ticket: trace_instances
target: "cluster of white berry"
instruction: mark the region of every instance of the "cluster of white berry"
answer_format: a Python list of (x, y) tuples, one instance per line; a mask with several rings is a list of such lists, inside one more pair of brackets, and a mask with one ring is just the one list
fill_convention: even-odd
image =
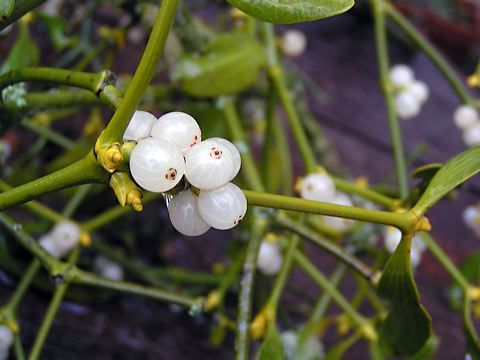
[(463, 212), (462, 216), (465, 223), (476, 235), (480, 237), (480, 210), (478, 205), (474, 206), (470, 206), (466, 208)]
[(68, 221), (64, 221), (56, 224), (52, 230), (48, 233), (41, 236), (39, 240), (39, 244), (49, 253), (53, 256), (59, 258), (63, 257), (71, 251), (79, 243), (81, 230), (78, 225), (72, 222)]
[(399, 64), (392, 67), (390, 71), (390, 81), (394, 88), (395, 96), (394, 100), (395, 110), (398, 116), (403, 119), (409, 119), (418, 115), (421, 109), (421, 106), (427, 101), (429, 94), (429, 90), (427, 85), (422, 81), (416, 80), (413, 70), (408, 66), (403, 64)]
[[(301, 181), (300, 196), (305, 199), (317, 201), (328, 202), (339, 205), (348, 206), (353, 206), (351, 199), (344, 193), (338, 192), (332, 179), (327, 173), (313, 173), (308, 175)], [(325, 223), (331, 227), (340, 231), (348, 231), (354, 223), (354, 221), (349, 219), (328, 216), (324, 216), (323, 219)]]
[[(130, 154), (130, 172), (139, 186), (149, 191), (163, 193), (173, 189), (182, 179), (184, 175), (187, 183), (186, 189), (173, 197), (168, 205), (169, 215), (173, 226), (181, 233), (188, 236), (198, 236), (208, 231), (210, 227), (225, 230), (238, 225), (247, 211), (247, 202), (242, 190), (230, 182), (238, 174), (241, 164), (240, 153), (232, 143), (222, 138), (212, 138), (202, 141), (200, 128), (194, 117), (182, 112), (173, 112), (165, 114), (158, 119), (148, 112), (136, 111), (127, 128), (124, 137), (124, 141), (134, 141), (138, 143)], [(188, 183), (200, 190), (198, 196), (188, 188)]]
[(457, 127), (462, 131), (463, 135), (462, 137), (465, 144), (470, 147), (480, 144), (480, 116), (478, 112), (474, 107), (467, 105), (461, 105), (455, 110), (454, 115), (454, 122)]
[(115, 281), (119, 281), (123, 280), (124, 274), (123, 268), (119, 264), (115, 263), (108, 259), (102, 256), (97, 256), (94, 261), (94, 268), (96, 273), (102, 277)]
[(262, 241), (257, 258), (257, 267), (263, 274), (268, 275), (273, 275), (278, 273), (282, 265), (283, 261), (283, 256), (281, 250), (280, 244), (275, 240), (275, 235), (271, 234), (267, 234)]
[[(386, 226), (384, 232), (384, 239), (385, 247), (389, 253), (393, 253), (397, 247), (401, 240), (402, 236), (401, 231), (396, 228), (390, 226)], [(426, 247), (422, 239), (417, 235), (415, 235), (412, 240), (412, 243), (410, 253), (410, 258), (412, 267), (415, 268), (420, 264), (421, 258), (422, 253), (425, 251)]]
[(287, 56), (291, 57), (295, 57), (301, 55), (305, 51), (307, 44), (307, 39), (305, 35), (302, 31), (294, 29), (290, 29), (285, 32), (281, 37), (280, 46), (283, 53)]
[(14, 339), (14, 336), (12, 332), (8, 327), (4, 325), (0, 325), (0, 360), (5, 360), (9, 358), (9, 351)]

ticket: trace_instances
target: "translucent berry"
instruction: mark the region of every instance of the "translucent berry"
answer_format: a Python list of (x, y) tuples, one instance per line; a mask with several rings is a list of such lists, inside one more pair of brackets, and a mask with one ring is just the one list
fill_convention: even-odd
[(124, 272), (122, 267), (118, 264), (102, 256), (98, 256), (94, 261), (94, 266), (96, 273), (105, 278), (115, 281), (121, 281), (124, 277)]
[(54, 243), (55, 248), (61, 253), (60, 257), (65, 255), (78, 245), (80, 236), (80, 229), (78, 225), (70, 221), (64, 221), (59, 223), (51, 230), (50, 235)]
[(208, 139), (211, 140), (216, 141), (222, 144), (229, 149), (233, 157), (234, 165), (234, 169), (230, 178), (229, 181), (233, 180), (237, 175), (241, 167), (241, 157), (240, 153), (235, 145), (229, 141), (223, 138), (216, 137)]
[(478, 123), (464, 130), (463, 135), (463, 140), (465, 144), (466, 145), (470, 147), (478, 145), (480, 145), (480, 123)]
[(223, 230), (232, 228), (241, 222), (247, 210), (247, 200), (241, 189), (232, 183), (227, 183), (225, 186), (211, 191), (200, 191), (197, 201), (197, 209), (202, 219), (208, 224), (214, 228)]
[[(402, 237), (401, 231), (393, 227), (389, 226), (385, 228), (384, 237), (385, 247), (389, 253), (393, 253), (396, 249), (400, 242)], [(410, 252), (410, 258), (412, 266), (415, 267), (420, 263), (422, 253), (426, 247), (422, 239), (418, 236), (414, 236), (412, 240)]]
[(210, 225), (205, 222), (200, 216), (197, 209), (197, 198), (190, 190), (186, 190), (173, 197), (168, 207), (169, 214), (171, 222), (175, 229), (186, 236), (198, 236), (204, 234), (210, 229)]
[(411, 84), (414, 80), (414, 73), (412, 69), (407, 65), (403, 64), (399, 64), (392, 67), (390, 71), (390, 80), (393, 85), (399, 87), (406, 87)]
[(427, 85), (422, 81), (415, 80), (407, 89), (407, 92), (411, 94), (414, 98), (421, 103), (423, 103), (428, 99), (429, 95), (429, 89)]
[(0, 325), (0, 350), (8, 350), (11, 346), (13, 342), (14, 338), (14, 336), (12, 332), (8, 327), (4, 325)]
[(230, 179), (235, 176), (235, 160), (228, 146), (218, 141), (207, 139), (193, 148), (185, 154), (186, 166), (186, 170), (185, 175), (188, 181), (194, 186), (202, 190), (211, 190), (222, 186), (229, 182)]
[(395, 109), (398, 116), (403, 119), (409, 119), (414, 117), (418, 115), (420, 111), (421, 103), (413, 96), (407, 92), (400, 92), (395, 96), (394, 101)]
[(138, 184), (143, 188), (149, 191), (156, 192), (164, 192), (169, 190), (178, 184), (185, 172), (185, 162), (181, 153), (174, 144), (162, 139), (147, 138), (140, 141), (131, 152), (130, 163), (130, 170), (133, 177)]
[(300, 194), (302, 198), (310, 200), (328, 202), (335, 198), (336, 191), (335, 184), (329, 175), (325, 174), (313, 173), (315, 174), (310, 174), (305, 177), (302, 183)]
[(177, 146), (182, 153), (185, 153), (197, 144), (201, 142), (201, 130), (196, 120), (188, 114), (183, 112), (170, 112), (160, 117), (154, 124), (150, 134), (153, 138), (157, 138), (166, 140)]
[(157, 119), (154, 115), (148, 112), (144, 111), (139, 111), (137, 110), (132, 117), (123, 136), (123, 141), (135, 141), (137, 142), (142, 139), (149, 137), (150, 132), (153, 126)]
[(257, 266), (260, 271), (266, 275), (273, 275), (279, 272), (281, 268), (283, 261), (283, 257), (279, 246), (277, 243), (273, 243), (266, 241), (262, 241), (259, 251), (257, 259)]
[[(341, 231), (347, 231), (354, 225), (354, 220), (337, 217), (325, 216), (324, 220), (326, 224), (335, 229)], [(346, 194), (342, 193), (337, 193), (334, 198), (331, 202), (338, 205), (349, 206), (353, 206), (350, 198)]]
[(56, 246), (56, 242), (53, 239), (50, 233), (44, 235), (39, 238), (39, 243), (42, 248), (51, 255), (57, 258), (60, 258), (66, 255), (60, 248)]
[(454, 115), (454, 122), (456, 126), (460, 129), (465, 130), (475, 125), (479, 122), (479, 115), (476, 109), (470, 106), (466, 105), (461, 105), (455, 110)]
[(283, 35), (281, 39), (281, 48), (283, 53), (288, 56), (293, 57), (301, 55), (305, 51), (307, 44), (307, 39), (305, 35), (302, 31), (294, 29), (286, 31)]
[(480, 214), (479, 210), (477, 206), (469, 206), (463, 211), (462, 216), (463, 219), (466, 225), (479, 236), (480, 236)]

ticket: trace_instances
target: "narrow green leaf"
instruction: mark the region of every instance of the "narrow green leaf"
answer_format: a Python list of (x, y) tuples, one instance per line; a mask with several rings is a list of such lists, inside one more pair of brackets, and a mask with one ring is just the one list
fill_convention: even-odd
[(13, 0), (1, 0), (0, 3), (0, 21), (2, 21), (9, 17), (11, 14), (14, 8), (14, 5), (15, 1)]
[(46, 26), (50, 36), (52, 43), (57, 50), (61, 50), (74, 43), (76, 39), (65, 35), (66, 24), (60, 17), (55, 17), (40, 13), (35, 14), (39, 20)]
[(172, 71), (172, 79), (180, 84), (181, 89), (191, 95), (199, 97), (213, 97), (238, 93), (252, 85), (256, 80), (260, 69), (265, 63), (264, 49), (255, 39), (246, 34), (229, 33), (221, 35), (209, 43), (201, 56), (191, 55), (191, 54), (183, 56), (178, 64)]
[(422, 215), (438, 201), (452, 190), (480, 171), (480, 146), (476, 146), (461, 153), (452, 158), (448, 161), (438, 170), (419, 200), (412, 210)]
[(39, 50), (35, 42), (31, 39), (29, 34), (28, 25), (24, 24), (21, 24), (19, 35), (17, 37), (15, 44), (9, 53), (6, 59), (1, 68), (0, 73), (6, 72), (12, 70), (20, 69), (24, 67), (36, 65), (39, 60)]
[(268, 22), (275, 23), (294, 23), (318, 20), (340, 14), (350, 9), (354, 4), (354, 0), (263, 0), (226, 0), (233, 6), (241, 10), (252, 17)]
[(282, 343), (280, 335), (277, 328), (274, 324), (270, 324), (267, 335), (260, 348), (256, 356), (256, 360), (284, 360), (284, 352)]
[(395, 251), (387, 262), (378, 287), (379, 294), (391, 302), (392, 309), (384, 324), (383, 330), (381, 333), (384, 340), (395, 352), (404, 355), (413, 355), (420, 351), (429, 338), (431, 333), (431, 320), (429, 315), (420, 303), (420, 297), (411, 270), (410, 257), (411, 237), (402, 236), (402, 240)]

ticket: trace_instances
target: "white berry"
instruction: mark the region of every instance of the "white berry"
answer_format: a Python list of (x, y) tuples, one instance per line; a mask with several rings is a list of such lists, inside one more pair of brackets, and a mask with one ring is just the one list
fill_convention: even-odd
[(273, 275), (279, 272), (281, 268), (283, 261), (283, 257), (279, 246), (277, 243), (273, 243), (264, 240), (261, 244), (258, 255), (257, 260), (257, 266), (260, 271), (266, 275)]
[[(341, 231), (347, 231), (354, 225), (354, 220), (337, 217), (325, 216), (324, 220), (326, 224), (335, 229)], [(338, 205), (349, 206), (353, 206), (351, 199), (346, 194), (342, 193), (337, 193), (331, 202)]]
[(183, 112), (170, 112), (160, 117), (154, 124), (150, 134), (154, 138), (158, 138), (166, 140), (177, 146), (182, 153), (186, 152), (201, 141), (201, 130), (196, 120), (188, 114)]
[(63, 256), (72, 250), (78, 245), (80, 236), (80, 229), (78, 225), (70, 221), (62, 221), (55, 226), (50, 233), (54, 246), (61, 254)]
[(210, 140), (217, 141), (227, 147), (230, 151), (233, 157), (234, 165), (234, 169), (231, 176), (229, 180), (230, 181), (234, 179), (238, 173), (241, 167), (241, 157), (240, 153), (235, 145), (229, 141), (223, 138), (215, 137), (213, 138), (208, 139)]
[(281, 39), (281, 48), (283, 53), (288, 56), (293, 57), (301, 55), (305, 51), (307, 44), (307, 38), (303, 32), (295, 29), (287, 30), (283, 35)]
[(480, 236), (480, 214), (479, 209), (475, 206), (469, 206), (463, 211), (462, 216), (463, 219), (467, 226), (479, 236)]
[(187, 236), (198, 236), (204, 234), (210, 229), (210, 225), (205, 222), (200, 216), (197, 209), (197, 198), (190, 190), (186, 190), (173, 197), (169, 203), (168, 210), (171, 222), (177, 231)]
[(140, 141), (131, 152), (130, 163), (130, 171), (135, 181), (143, 188), (149, 191), (156, 192), (164, 192), (169, 190), (178, 184), (185, 172), (185, 162), (181, 152), (171, 143), (162, 139), (147, 138)]
[(194, 186), (202, 190), (211, 190), (225, 185), (235, 175), (235, 163), (233, 155), (228, 147), (218, 141), (207, 139), (191, 149), (190, 151), (185, 154), (186, 166), (186, 170), (185, 175), (188, 181)]
[(0, 325), (0, 350), (4, 351), (8, 351), (12, 344), (14, 339), (14, 336), (12, 332), (8, 327), (4, 325)]
[(135, 141), (137, 142), (142, 139), (148, 137), (153, 126), (157, 119), (154, 115), (148, 112), (144, 111), (139, 111), (137, 110), (132, 117), (123, 136), (123, 141)]
[[(396, 249), (400, 242), (402, 237), (401, 231), (393, 227), (389, 226), (385, 228), (384, 237), (385, 247), (389, 253), (393, 253)], [(422, 253), (426, 247), (422, 239), (418, 236), (413, 236), (412, 240), (410, 252), (410, 258), (412, 266), (415, 267), (420, 263)]]
[(121, 281), (124, 276), (124, 272), (122, 267), (118, 264), (102, 256), (98, 256), (94, 261), (94, 266), (97, 273), (104, 278), (109, 279), (115, 281)]
[(335, 184), (329, 175), (325, 174), (314, 173), (306, 176), (303, 180), (301, 188), (300, 194), (302, 198), (310, 200), (328, 202), (334, 199), (336, 192)]
[(39, 238), (39, 243), (42, 248), (51, 255), (57, 258), (61, 258), (65, 255), (61, 249), (57, 247), (55, 242), (52, 237), (50, 233), (44, 235)]
[(464, 130), (463, 135), (463, 140), (465, 144), (466, 145), (470, 147), (475, 146), (480, 144), (480, 123), (478, 123)]
[(476, 109), (470, 106), (466, 105), (460, 105), (455, 111), (453, 116), (455, 125), (460, 129), (465, 130), (469, 128), (478, 123), (479, 119), (479, 115)]
[(392, 67), (390, 71), (390, 80), (393, 85), (399, 87), (405, 87), (411, 84), (414, 80), (414, 73), (412, 69), (407, 65), (399, 64)]
[(197, 201), (197, 209), (202, 219), (208, 224), (214, 228), (223, 230), (231, 228), (239, 224), (245, 215), (247, 208), (247, 201), (245, 196), (241, 189), (232, 183), (227, 183), (225, 186), (211, 191), (200, 191)]
[(395, 96), (394, 101), (395, 109), (397, 114), (400, 118), (407, 119), (413, 118), (419, 114), (421, 105), (419, 101), (413, 96), (407, 92), (400, 92)]
[(427, 85), (422, 81), (416, 80), (407, 88), (407, 92), (411, 94), (418, 102), (423, 103), (428, 99), (429, 95), (429, 89)]

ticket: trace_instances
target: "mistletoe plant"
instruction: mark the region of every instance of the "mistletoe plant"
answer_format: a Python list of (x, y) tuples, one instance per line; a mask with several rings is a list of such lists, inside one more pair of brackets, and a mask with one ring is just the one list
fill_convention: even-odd
[[(459, 291), (470, 357), (480, 359), (480, 343), (471, 318), (471, 306), (480, 300), (480, 287), (457, 268), (430, 235), (431, 225), (425, 216), (430, 208), (480, 170), (480, 136), (476, 133), (478, 103), (445, 60), (388, 0), (371, 0), (381, 89), (384, 94), (399, 190), (387, 193), (369, 186), (366, 181), (352, 181), (334, 175), (335, 170), (329, 167), (323, 132), (310, 114), (303, 98), (292, 91), (288, 67), (280, 55), (295, 56), (305, 50), (306, 38), (300, 31), (288, 32), (277, 42), (274, 25), (313, 21), (344, 13), (354, 5), (352, 0), (230, 0), (228, 13), (234, 24), (230, 30), (207, 26), (176, 0), (162, 0), (158, 7), (145, 3), (130, 11), (148, 21), (153, 9), (158, 10), (147, 43), (132, 79), (118, 78), (107, 68), (116, 60), (115, 53), (126, 37), (132, 40), (143, 37), (139, 26), (131, 18), (118, 28), (99, 29), (99, 43), (92, 46), (89, 35), (66, 36), (67, 25), (59, 18), (33, 10), (45, 0), (4, 0), (0, 2), (0, 31), (15, 23), (19, 31), (0, 71), (0, 135), (17, 124), (39, 135), (39, 140), (10, 173), (11, 179), (19, 178), (31, 156), (38, 156), (49, 141), (66, 150), (55, 171), (15, 187), (0, 180), (0, 236), (16, 240), (34, 257), (27, 269), (18, 269), (2, 254), (2, 264), (8, 271), (22, 276), (12, 296), (1, 309), (0, 346), (4, 358), (13, 342), (17, 359), (25, 358), (16, 312), (31, 285), (39, 285), (39, 271), (45, 269), (53, 283), (53, 296), (28, 358), (38, 359), (62, 299), (72, 283), (142, 296), (185, 307), (193, 316), (208, 312), (217, 315), (211, 342), (220, 344), (227, 329), (235, 331), (235, 359), (249, 358), (251, 341), (262, 340), (256, 351), (258, 359), (290, 359), (341, 358), (352, 345), (362, 339), (368, 341), (372, 359), (382, 359), (398, 354), (420, 358), (430, 357), (438, 341), (431, 328), (431, 319), (419, 296), (412, 270), (425, 246), (451, 275)], [(405, 66), (389, 66), (387, 21), (395, 23), (417, 49), (422, 50), (445, 77), (465, 106), (455, 114), (455, 122), (467, 134), (465, 142), (472, 147), (441, 165), (434, 164), (416, 170), (414, 176), (421, 180), (417, 187), (410, 187), (398, 117), (409, 118), (417, 115), (428, 96), (428, 87)], [(240, 230), (230, 234), (235, 247), (230, 266), (222, 274), (208, 274), (170, 267), (150, 267), (96, 237), (95, 231), (132, 211), (139, 212), (154, 199), (166, 202), (173, 227), (185, 235), (199, 236), (212, 227), (223, 230), (239, 225)], [(298, 267), (324, 291), (316, 304), (308, 309), (306, 322), (280, 334), (280, 300), (293, 267)], [(46, 24), (54, 46), (65, 54), (58, 62), (58, 67), (35, 67), (40, 52), (29, 36), (29, 27), (34, 18)], [(80, 222), (73, 215), (86, 198), (99, 190), (91, 184), (101, 184), (112, 189), (120, 204)], [(252, 112), (238, 113), (245, 96), (252, 93), (266, 105), (261, 157), (255, 158), (255, 139), (249, 139), (248, 127), (254, 119)], [(51, 127), (57, 120), (75, 115), (79, 107), (92, 109), (81, 140), (74, 141)], [(320, 329), (328, 328), (328, 307), (334, 301), (342, 312), (336, 318), (342, 333), (347, 335), (324, 354), (317, 340)], [(329, 279), (310, 259), (302, 244), (306, 240), (337, 258), (338, 265)], [(76, 190), (60, 213), (35, 200), (46, 194), (76, 186)], [(50, 225), (37, 242), (38, 227), (24, 226), (12, 218), (19, 213), (10, 211), (20, 205)], [(271, 288), (259, 309), (252, 310), (257, 269), (272, 278)], [(383, 252), (373, 251), (367, 241), (376, 230), (371, 224), (386, 225), (385, 238), (392, 253), (385, 264)], [(293, 187), (290, 133), (302, 158), (305, 175)], [(83, 269), (81, 247), (91, 247), (103, 256), (92, 267), (97, 274)], [(348, 270), (359, 287), (351, 302), (338, 289)], [(225, 301), (227, 293), (235, 290), (239, 279), (238, 308), (233, 316)], [(165, 115), (159, 118), (138, 108), (159, 104)], [(377, 312), (369, 318), (358, 309), (365, 298)], [(105, 128), (98, 108), (103, 106), (114, 111)], [(161, 80), (151, 84), (155, 74), (169, 71), (171, 82)], [(282, 107), (289, 128), (284, 129), (276, 108)], [(143, 283), (122, 281), (123, 270)], [(227, 127), (227, 133), (210, 129), (215, 121)], [(366, 251), (375, 256), (371, 266), (361, 254)], [(81, 71), (88, 66), (105, 68), (97, 73)], [(480, 76), (478, 72), (468, 80), (474, 87)], [(195, 112), (195, 118), (188, 114), (193, 109), (214, 109)], [(88, 5), (85, 11), (92, 14), (96, 5)], [(478, 214), (471, 213), (472, 223), (478, 223)], [(80, 25), (91, 32), (91, 21)], [(38, 83), (40, 91), (33, 91), (33, 83)], [(295, 187), (301, 197), (292, 196)], [(2, 150), (5, 155), (7, 144), (4, 140)], [(99, 55), (107, 53), (102, 64)], [(9, 175), (5, 166), (1, 176)]]

